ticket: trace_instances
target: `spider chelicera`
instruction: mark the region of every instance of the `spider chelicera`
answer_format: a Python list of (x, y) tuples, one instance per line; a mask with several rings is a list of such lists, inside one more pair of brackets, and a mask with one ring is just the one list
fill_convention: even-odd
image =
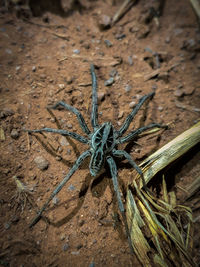
[(93, 130), (91, 133), (81, 113), (75, 108), (61, 101), (50, 107), (53, 109), (60, 107), (70, 111), (75, 114), (84, 133), (88, 137), (84, 137), (76, 133), (65, 130), (59, 129), (45, 128), (33, 130), (26, 130), (30, 133), (35, 133), (50, 132), (60, 134), (64, 136), (69, 136), (82, 143), (89, 145), (89, 149), (82, 153), (78, 158), (68, 173), (52, 193), (48, 199), (39, 211), (37, 215), (33, 220), (29, 226), (32, 227), (41, 219), (43, 211), (46, 209), (49, 203), (58, 193), (69, 180), (85, 159), (90, 156), (91, 158), (89, 166), (89, 169), (92, 176), (96, 176), (100, 172), (106, 160), (110, 169), (112, 180), (118, 203), (119, 209), (123, 218), (130, 247), (132, 251), (132, 248), (130, 234), (125, 214), (125, 209), (122, 201), (117, 178), (117, 167), (114, 158), (117, 157), (121, 158), (124, 157), (141, 176), (143, 179), (143, 174), (141, 170), (137, 165), (132, 158), (126, 151), (117, 149), (117, 144), (122, 144), (134, 139), (142, 132), (155, 127), (166, 127), (156, 123), (150, 124), (132, 131), (124, 137), (122, 137), (127, 130), (134, 117), (145, 101), (151, 98), (156, 93), (152, 92), (142, 97), (132, 111), (127, 117), (119, 130), (115, 130), (111, 122), (106, 122), (100, 125), (99, 126), (98, 119), (97, 88), (97, 81), (93, 64), (91, 64), (92, 88), (92, 103), (91, 122)]

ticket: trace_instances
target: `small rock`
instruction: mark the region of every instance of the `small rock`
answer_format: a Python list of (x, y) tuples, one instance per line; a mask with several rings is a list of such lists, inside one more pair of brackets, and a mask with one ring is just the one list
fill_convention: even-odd
[(72, 251), (71, 254), (74, 255), (79, 255), (80, 253), (80, 251)]
[(158, 109), (159, 111), (163, 111), (163, 107), (161, 106), (159, 106)]
[(170, 43), (171, 40), (169, 36), (167, 36), (165, 40), (165, 41), (167, 44)]
[(33, 66), (32, 68), (32, 72), (36, 72), (36, 66)]
[(61, 161), (62, 159), (62, 157), (60, 156), (56, 156), (56, 158), (54, 158), (58, 161)]
[(16, 66), (16, 71), (19, 71), (21, 68), (21, 66)]
[(108, 40), (106, 40), (108, 39), (104, 40), (104, 44), (105, 43), (107, 47), (112, 47), (113, 44)]
[(175, 89), (174, 95), (177, 97), (182, 97), (184, 94), (182, 90), (181, 89), (177, 89), (176, 91)]
[(1, 118), (6, 118), (7, 116), (11, 116), (15, 114), (13, 110), (8, 108), (3, 109), (0, 113), (0, 118), (3, 119)]
[(134, 101), (133, 101), (129, 103), (129, 107), (132, 108), (135, 106), (136, 102)]
[(5, 52), (8, 54), (12, 54), (12, 50), (7, 48), (6, 50), (5, 48)]
[(127, 92), (131, 92), (130, 91), (132, 88), (132, 86), (130, 85), (126, 85), (125, 87), (125, 91)]
[(120, 33), (121, 34), (116, 34), (115, 37), (117, 40), (121, 40), (125, 38), (126, 36), (126, 34)]
[(65, 84), (58, 84), (59, 89), (64, 89), (65, 88)]
[(70, 123), (67, 123), (66, 125), (68, 129), (72, 129), (73, 127), (74, 126)]
[(73, 52), (75, 54), (80, 54), (80, 50), (78, 49), (74, 49)]
[(121, 119), (123, 116), (124, 115), (124, 111), (120, 111), (118, 117), (118, 119)]
[(66, 237), (66, 236), (63, 232), (60, 237), (60, 240), (63, 241)]
[(67, 150), (67, 155), (71, 155), (71, 149), (69, 147)]
[(59, 142), (61, 146), (68, 146), (69, 144), (69, 143), (65, 137), (63, 136), (61, 137)]
[(193, 87), (186, 87), (188, 88), (184, 88), (183, 93), (186, 95), (191, 95), (195, 92), (195, 88)]
[(105, 87), (106, 86), (109, 86), (113, 84), (114, 82), (114, 78), (112, 77), (110, 78), (104, 82)]
[(116, 69), (112, 69), (109, 74), (110, 77), (115, 77), (118, 73)]
[(53, 204), (56, 205), (59, 203), (59, 199), (56, 195), (52, 200)]
[(19, 137), (19, 133), (18, 130), (14, 129), (13, 128), (11, 132), (11, 136), (13, 139), (17, 139)]
[(69, 248), (69, 244), (67, 243), (66, 242), (63, 246), (63, 251), (67, 251)]
[(70, 186), (68, 188), (69, 191), (74, 191), (75, 189), (75, 188), (71, 183)]
[(105, 99), (105, 93), (103, 92), (98, 92), (98, 101), (101, 102)]
[(128, 63), (131, 67), (133, 65), (133, 61), (132, 56), (128, 56)]
[(6, 223), (4, 223), (4, 227), (7, 231), (10, 227), (10, 223), (8, 222)]
[(46, 170), (48, 168), (49, 164), (49, 162), (42, 156), (37, 156), (34, 160), (35, 163), (37, 167), (41, 170)]
[(111, 17), (110, 17), (106, 15), (102, 15), (100, 18), (98, 23), (101, 30), (103, 30), (110, 27), (111, 21)]
[(88, 50), (89, 48), (90, 50), (90, 44), (87, 42), (86, 41), (83, 45), (84, 48)]

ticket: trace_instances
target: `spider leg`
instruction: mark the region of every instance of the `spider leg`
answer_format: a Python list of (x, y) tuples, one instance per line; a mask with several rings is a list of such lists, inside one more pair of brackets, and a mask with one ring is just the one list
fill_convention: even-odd
[(88, 144), (89, 142), (89, 140), (82, 136), (73, 132), (70, 132), (66, 130), (58, 129), (47, 128), (43, 128), (41, 129), (29, 130), (25, 130), (29, 133), (36, 133), (49, 132), (56, 133), (60, 134), (64, 136), (69, 136), (77, 140), (82, 143)]
[(138, 104), (134, 107), (132, 111), (127, 117), (125, 121), (119, 130), (118, 132), (117, 130), (118, 137), (121, 137), (127, 130), (130, 124), (137, 113), (138, 111), (146, 100), (149, 98), (154, 97), (152, 96), (156, 93), (154, 92), (152, 92), (144, 96), (140, 99)]
[(114, 160), (111, 156), (109, 156), (106, 158), (110, 168), (112, 178), (114, 189), (115, 192), (117, 197), (119, 209), (123, 218), (123, 219), (125, 226), (127, 236), (129, 245), (131, 252), (132, 253), (133, 253), (133, 249), (132, 245), (131, 238), (127, 222), (125, 212), (124, 205), (123, 205), (120, 193), (117, 177), (117, 169), (116, 164)]
[(98, 121), (98, 109), (97, 92), (97, 81), (95, 73), (94, 65), (92, 63), (91, 65), (91, 69), (92, 85), (92, 104), (91, 121), (92, 127), (95, 128), (99, 126)]
[(144, 178), (143, 173), (142, 171), (132, 158), (125, 150), (113, 150), (112, 154), (114, 155), (112, 156), (121, 157), (125, 157), (128, 161), (138, 173), (141, 177), (143, 184), (144, 188), (148, 190), (146, 186), (146, 184)]
[(127, 136), (119, 138), (117, 141), (118, 144), (121, 144), (129, 141), (137, 136), (143, 132), (147, 130), (155, 127), (162, 128), (167, 128), (167, 126), (166, 125), (162, 125), (157, 123), (153, 123), (151, 124), (150, 124), (146, 126), (139, 128), (130, 132)]
[(89, 150), (83, 152), (76, 161), (75, 163), (68, 173), (56, 188), (52, 193), (49, 198), (42, 207), (35, 218), (33, 220), (29, 226), (30, 228), (37, 224), (40, 219), (41, 219), (43, 211), (46, 209), (49, 203), (54, 197), (54, 196), (58, 194), (59, 192), (79, 167), (85, 158), (89, 156), (91, 154)]
[(51, 106), (47, 108), (56, 109), (60, 106), (61, 106), (70, 111), (74, 113), (75, 114), (82, 129), (84, 133), (86, 133), (88, 135), (91, 133), (87, 126), (87, 125), (81, 113), (75, 108), (70, 105), (69, 105), (62, 101), (60, 101), (58, 102), (52, 106)]

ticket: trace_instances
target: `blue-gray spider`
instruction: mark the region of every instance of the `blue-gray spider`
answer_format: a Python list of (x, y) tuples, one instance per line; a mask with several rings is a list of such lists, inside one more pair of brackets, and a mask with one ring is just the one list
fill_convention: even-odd
[(117, 167), (113, 157), (124, 157), (141, 176), (143, 178), (142, 172), (132, 158), (126, 151), (117, 149), (117, 145), (125, 143), (132, 140), (145, 130), (155, 127), (165, 127), (157, 123), (153, 123), (132, 131), (127, 135), (123, 137), (122, 136), (127, 130), (134, 117), (145, 101), (153, 96), (155, 92), (152, 92), (142, 97), (132, 111), (127, 117), (125, 121), (119, 130), (115, 130), (111, 122), (106, 122), (99, 126), (98, 119), (97, 88), (97, 83), (94, 66), (91, 63), (92, 89), (92, 104), (91, 121), (93, 132), (90, 131), (81, 113), (75, 108), (61, 101), (52, 106), (51, 109), (56, 109), (61, 106), (75, 114), (82, 129), (87, 137), (84, 137), (76, 133), (65, 130), (59, 129), (44, 128), (35, 130), (26, 130), (30, 133), (35, 133), (50, 132), (72, 137), (82, 143), (89, 145), (89, 149), (82, 153), (76, 161), (68, 173), (52, 193), (30, 225), (30, 227), (34, 226), (40, 219), (44, 210), (46, 209), (50, 201), (54, 198), (83, 162), (85, 158), (91, 156), (89, 167), (92, 176), (96, 176), (100, 171), (104, 165), (106, 160), (110, 169), (112, 180), (118, 203), (119, 209), (122, 215), (125, 226), (128, 239), (131, 250), (132, 248), (130, 234), (126, 219), (124, 206), (122, 201), (117, 178)]

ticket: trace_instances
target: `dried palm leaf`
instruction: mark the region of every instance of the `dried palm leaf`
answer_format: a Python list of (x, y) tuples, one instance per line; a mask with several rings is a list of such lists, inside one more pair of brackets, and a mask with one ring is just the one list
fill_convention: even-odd
[[(134, 175), (137, 177), (133, 182), (132, 188), (128, 188), (127, 201), (127, 219), (131, 235), (132, 242), (135, 253), (143, 266), (195, 266), (192, 256), (193, 241), (192, 237), (193, 231), (192, 211), (188, 207), (177, 204), (175, 192), (167, 192), (166, 182), (163, 176), (162, 185), (162, 198), (158, 198), (148, 191), (142, 188), (143, 184), (139, 175)], [(153, 154), (140, 164), (146, 184), (160, 171), (172, 162), (180, 157), (200, 141), (200, 122), (180, 135)]]

